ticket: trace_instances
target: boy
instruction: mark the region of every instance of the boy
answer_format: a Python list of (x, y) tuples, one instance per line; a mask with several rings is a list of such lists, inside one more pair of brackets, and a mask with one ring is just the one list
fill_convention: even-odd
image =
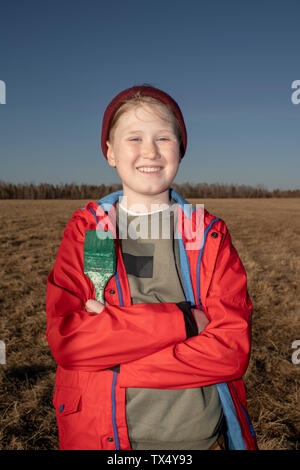
[[(246, 275), (224, 222), (205, 211), (202, 220), (203, 231), (198, 227), (199, 211), (186, 210), (187, 202), (170, 187), (186, 150), (187, 136), (183, 117), (177, 103), (166, 93), (150, 86), (138, 86), (122, 91), (111, 102), (104, 113), (101, 142), (103, 153), (111, 166), (116, 167), (124, 188), (75, 212), (64, 233), (54, 267), (48, 278), (47, 301), (47, 339), (58, 366), (54, 399), (61, 449), (145, 450), (150, 449), (256, 449), (256, 439), (247, 415), (245, 391), (242, 378), (249, 361), (251, 301), (247, 292)], [(196, 226), (193, 241), (189, 236)], [(170, 229), (167, 237), (163, 227)]]

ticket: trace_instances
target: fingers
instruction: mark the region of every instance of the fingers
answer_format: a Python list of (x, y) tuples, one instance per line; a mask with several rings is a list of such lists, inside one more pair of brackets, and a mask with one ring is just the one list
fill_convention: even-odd
[(202, 332), (209, 323), (209, 321), (206, 316), (204, 312), (198, 309), (192, 309), (192, 312), (198, 328), (198, 334)]
[(88, 299), (85, 305), (86, 310), (90, 312), (97, 313), (97, 314), (101, 313), (104, 308), (104, 304), (103, 304), (100, 302), (93, 299)]

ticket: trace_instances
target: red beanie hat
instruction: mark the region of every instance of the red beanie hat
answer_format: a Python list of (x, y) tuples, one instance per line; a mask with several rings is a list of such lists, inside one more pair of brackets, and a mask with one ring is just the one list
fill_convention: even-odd
[(187, 133), (182, 113), (177, 103), (166, 93), (161, 90), (148, 85), (143, 85), (139, 86), (135, 86), (127, 89), (119, 93), (109, 104), (106, 109), (103, 117), (102, 126), (101, 145), (104, 156), (107, 158), (107, 149), (106, 141), (108, 140), (110, 125), (114, 115), (118, 108), (122, 105), (124, 101), (128, 100), (138, 92), (144, 96), (149, 96), (155, 98), (165, 104), (169, 105), (178, 121), (181, 129), (181, 143), (180, 147), (181, 153), (181, 157), (183, 157), (187, 146)]

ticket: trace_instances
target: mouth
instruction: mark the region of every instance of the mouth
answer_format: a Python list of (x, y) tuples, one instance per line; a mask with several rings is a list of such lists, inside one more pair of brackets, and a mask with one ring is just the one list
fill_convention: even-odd
[(160, 172), (163, 168), (159, 166), (144, 166), (140, 167), (137, 167), (137, 170), (142, 173), (156, 173)]

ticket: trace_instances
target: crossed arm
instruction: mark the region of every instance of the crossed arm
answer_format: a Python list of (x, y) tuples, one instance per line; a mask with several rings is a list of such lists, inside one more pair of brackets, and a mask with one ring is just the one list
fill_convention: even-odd
[[(197, 325), (198, 330), (198, 334), (202, 332), (205, 328), (209, 321), (204, 312), (198, 309), (191, 309), (194, 319)], [(85, 305), (86, 310), (93, 313), (97, 314), (101, 314), (105, 306), (105, 305), (98, 301), (94, 299), (88, 299)]]
[(216, 264), (209, 295), (206, 300), (206, 315), (201, 311), (193, 308), (193, 314), (198, 326), (198, 335), (187, 339), (184, 319), (181, 310), (174, 304), (137, 304), (126, 307), (99, 304), (93, 298), (95, 294), (92, 284), (83, 273), (83, 255), (84, 231), (81, 220), (71, 219), (59, 249), (55, 265), (48, 278), (47, 299), (47, 329), (46, 336), (53, 355), (57, 363), (67, 369), (90, 371), (98, 371), (120, 364), (120, 382), (124, 386), (164, 388), (171, 387), (201, 386), (241, 377), (247, 367), (250, 347), (250, 323), (251, 301), (247, 294), (246, 279), (245, 273), (238, 256), (231, 244), (229, 233), (224, 237)]
[(188, 323), (184, 312), (174, 303), (140, 304), (121, 307), (114, 305), (108, 305), (102, 306), (100, 315), (87, 311), (85, 307), (87, 300), (95, 298), (95, 290), (91, 281), (84, 273), (84, 249), (85, 233), (89, 226), (87, 221), (78, 216), (72, 218), (65, 230), (57, 255), (54, 267), (47, 278), (47, 295), (46, 300), (47, 322), (46, 336), (53, 356), (57, 363), (63, 367), (75, 370), (94, 371), (103, 370), (119, 364), (132, 361), (148, 355), (181, 341), (187, 338)]

